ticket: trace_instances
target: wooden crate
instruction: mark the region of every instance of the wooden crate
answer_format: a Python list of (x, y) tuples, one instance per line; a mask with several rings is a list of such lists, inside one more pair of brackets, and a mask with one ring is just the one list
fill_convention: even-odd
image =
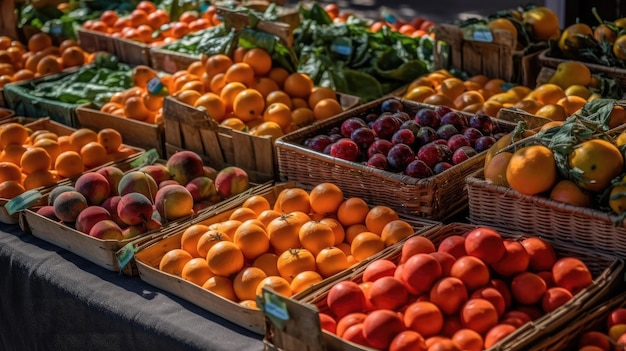
[[(573, 299), (552, 312), (524, 325), (492, 347), (487, 351), (506, 350), (510, 351), (533, 350), (537, 343), (558, 332), (569, 322), (574, 321), (582, 314), (592, 310), (623, 287), (624, 262), (611, 256), (598, 254), (577, 247), (550, 241), (558, 256), (572, 256), (581, 259), (589, 268), (594, 278), (593, 283), (575, 295)], [(278, 297), (283, 302), (287, 303), (287, 310), (290, 317), (283, 328), (276, 326), (270, 319), (266, 318), (267, 327), (264, 341), (267, 345), (271, 345), (270, 350), (339, 350), (343, 351), (374, 350), (345, 340), (326, 331), (319, 331), (319, 321), (318, 312), (328, 312), (326, 301), (329, 290), (339, 281), (350, 280), (360, 284), (366, 265), (350, 274), (335, 280), (297, 302)], [(478, 226), (462, 223), (452, 223), (423, 234), (437, 246), (444, 239), (452, 235), (462, 235)], [(400, 257), (402, 247), (397, 248), (380, 257), (396, 262)], [(525, 235), (509, 230), (497, 231), (505, 238), (520, 240)], [(298, 321), (308, 321), (305, 336)], [(316, 344), (310, 343), (317, 340)]]
[(0, 123), (4, 123), (9, 120), (12, 119), (15, 115), (14, 111), (12, 111), (12, 110), (0, 107)]
[(104, 51), (115, 55), (115, 45), (111, 36), (100, 32), (89, 30), (83, 28), (79, 28), (76, 32), (77, 32), (78, 43), (85, 51), (89, 52)]
[(78, 126), (98, 131), (105, 128), (113, 128), (120, 132), (125, 143), (144, 149), (156, 149), (160, 157), (165, 157), (164, 134), (164, 123), (148, 123), (127, 118), (117, 116), (94, 109), (87, 106), (76, 108)]
[[(199, 286), (176, 276), (158, 270), (159, 263), (164, 254), (170, 250), (180, 248), (180, 242), (183, 231), (191, 225), (198, 224), (209, 225), (227, 220), (234, 211), (239, 208), (250, 195), (254, 194), (264, 196), (273, 206), (281, 190), (294, 187), (295, 183), (286, 183), (278, 184), (266, 183), (254, 188), (249, 191), (234, 198), (229, 202), (218, 208), (208, 211), (186, 223), (158, 241), (140, 249), (135, 255), (135, 259), (141, 279), (159, 288), (172, 293), (249, 330), (258, 334), (263, 334), (265, 327), (262, 311), (247, 308), (206, 290)], [(320, 287), (336, 279), (344, 274), (348, 274), (362, 265), (357, 264), (347, 270), (330, 277), (291, 297), (296, 300), (304, 298)], [(414, 226), (416, 233), (421, 233), (433, 230), (439, 226), (438, 222), (427, 221), (403, 218)], [(380, 255), (375, 255), (361, 262), (363, 264)], [(398, 247), (398, 244), (387, 248)], [(385, 250), (379, 254), (384, 254)]]
[(106, 34), (81, 28), (77, 31), (79, 43), (87, 52), (102, 51), (106, 51), (118, 57), (121, 62), (127, 63), (133, 65), (150, 65), (150, 47), (148, 44), (121, 38), (116, 38)]
[(536, 116), (519, 109), (513, 108), (502, 108), (498, 113), (498, 118), (507, 121), (517, 123), (518, 121), (522, 121), (526, 123), (528, 129), (534, 129), (542, 127), (545, 124), (553, 120), (547, 118)]
[(464, 35), (464, 30), (455, 25), (447, 24), (440, 24), (435, 27), (435, 42), (434, 61), (436, 70), (442, 68), (448, 69), (453, 68), (458, 69), (471, 75), (483, 74), (489, 77), (495, 77), (527, 86), (531, 88), (535, 86), (535, 79), (541, 67), (538, 62), (539, 50), (528, 53), (517, 49), (517, 40), (508, 30), (492, 30), (492, 40), (484, 41), (467, 39)]
[[(626, 87), (626, 69), (615, 67), (611, 67), (598, 64), (585, 62), (581, 61), (585, 66), (587, 66), (592, 74), (601, 74), (607, 77), (612, 78), (617, 82), (620, 87)], [(550, 56), (550, 49), (547, 49), (540, 52), (538, 56), (539, 63), (544, 67), (556, 69), (559, 64), (564, 62), (571, 61), (570, 59), (559, 58)]]
[[(284, 181), (291, 181), (312, 186), (323, 181), (330, 181), (340, 186), (347, 195), (363, 197), (368, 203), (382, 204), (392, 207), (398, 212), (434, 220), (444, 220), (464, 210), (467, 206), (467, 197), (465, 177), (484, 165), (485, 151), (437, 175), (421, 179), (414, 178), (401, 173), (395, 173), (332, 157), (303, 146), (303, 141), (333, 127), (339, 127), (344, 120), (356, 116), (364, 116), (370, 113), (379, 113), (379, 107), (388, 97), (384, 97), (358, 107), (283, 136), (276, 141), (277, 156), (280, 179)], [(422, 108), (433, 108), (433, 106), (407, 100), (399, 99), (404, 107), (404, 111), (412, 115)], [(493, 119), (498, 131), (509, 132), (515, 128), (515, 124), (497, 119)], [(470, 114), (462, 114), (468, 119)]]
[(165, 44), (164, 46), (154, 47), (150, 49), (151, 65), (155, 70), (161, 71), (169, 73), (174, 73), (181, 70), (186, 70), (191, 63), (201, 60), (201, 55), (194, 55), (168, 50)]

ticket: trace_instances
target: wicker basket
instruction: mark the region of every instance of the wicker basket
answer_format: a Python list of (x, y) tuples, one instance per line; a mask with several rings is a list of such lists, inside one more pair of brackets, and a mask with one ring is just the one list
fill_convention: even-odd
[[(624, 262), (616, 258), (591, 252), (585, 249), (548, 240), (554, 248), (558, 256), (572, 256), (581, 259), (589, 268), (594, 278), (593, 283), (575, 295), (572, 300), (550, 313), (546, 314), (533, 322), (526, 323), (490, 349), (499, 351), (536, 350), (534, 346), (541, 340), (561, 329), (564, 325), (585, 313), (595, 306), (604, 301), (622, 286)], [(462, 235), (478, 226), (462, 223), (452, 223), (423, 234), (437, 246), (444, 238), (454, 235)], [(335, 284), (329, 284), (302, 299), (302, 302), (316, 305), (320, 312), (328, 312), (326, 298), (330, 289)], [(324, 331), (324, 340), (329, 350), (364, 350), (359, 346)], [(352, 280), (360, 284), (365, 266), (341, 280)], [(498, 231), (505, 238), (520, 239), (524, 236), (515, 232), (504, 230)], [(382, 257), (395, 261), (399, 259), (401, 252), (401, 247)], [(280, 333), (280, 330), (273, 330), (274, 333)]]
[[(462, 211), (467, 207), (467, 194), (465, 188), (465, 177), (482, 167), (485, 153), (477, 155), (435, 176), (419, 179), (402, 174), (381, 170), (358, 163), (335, 158), (315, 151), (302, 145), (303, 140), (335, 126), (339, 126), (343, 121), (350, 117), (363, 115), (377, 110), (381, 103), (389, 97), (385, 97), (360, 106), (286, 135), (276, 140), (276, 145), (279, 173), (282, 181), (294, 181), (301, 184), (314, 185), (324, 181), (332, 182), (340, 186), (348, 196), (358, 196), (364, 198), (368, 203), (388, 205), (401, 213), (438, 220), (449, 218)], [(402, 103), (405, 111), (413, 116), (419, 109), (435, 107), (407, 100), (399, 99)], [(494, 119), (498, 130), (507, 132), (514, 129), (515, 124), (508, 122)]]
[[(615, 79), (618, 84), (622, 87), (626, 87), (626, 69), (619, 68), (606, 66), (598, 64), (581, 61), (584, 65), (588, 67), (592, 74), (603, 74), (611, 78)], [(550, 57), (550, 49), (546, 49), (541, 52), (538, 57), (539, 62), (542, 66), (552, 68), (556, 68), (561, 63), (566, 62), (571, 60), (562, 58)]]

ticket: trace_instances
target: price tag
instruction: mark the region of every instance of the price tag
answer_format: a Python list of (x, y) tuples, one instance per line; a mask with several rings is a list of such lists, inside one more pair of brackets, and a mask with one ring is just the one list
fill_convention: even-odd
[(342, 39), (343, 38), (338, 38), (334, 40), (333, 41), (330, 47), (331, 51), (343, 56), (350, 56), (352, 53), (353, 49), (350, 40)]
[(464, 39), (468, 40), (484, 42), (493, 42), (493, 35), (490, 28), (483, 24), (476, 24), (463, 28), (463, 35)]
[(157, 149), (151, 149), (147, 151), (142, 155), (136, 159), (131, 162), (130, 164), (132, 168), (139, 168), (144, 166), (153, 164), (159, 159), (159, 155), (156, 150)]
[(12, 215), (27, 208), (31, 206), (43, 196), (39, 191), (35, 190), (29, 190), (15, 197), (5, 204), (5, 208), (8, 214)]
[[(286, 322), (290, 319), (289, 314), (287, 310), (286, 303), (278, 296), (275, 293), (264, 290), (263, 293), (263, 301), (257, 301), (257, 303), (265, 314), (272, 322), (275, 325), (281, 329), (283, 329)], [(257, 296), (257, 300), (261, 299)]]
[(125, 267), (131, 260), (134, 256), (134, 255), (137, 251), (137, 248), (132, 242), (127, 244), (115, 253), (116, 257), (121, 273), (123, 267)]
[(161, 96), (165, 96), (169, 95), (169, 91), (167, 87), (161, 81), (158, 77), (154, 77), (149, 82), (148, 80), (147, 89), (150, 94)]

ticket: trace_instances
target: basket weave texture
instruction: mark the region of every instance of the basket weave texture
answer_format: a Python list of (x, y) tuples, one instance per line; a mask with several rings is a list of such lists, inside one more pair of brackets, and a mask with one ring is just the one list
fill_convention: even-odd
[[(437, 175), (428, 178), (418, 179), (404, 174), (381, 170), (358, 163), (335, 158), (315, 151), (304, 146), (302, 141), (336, 126), (340, 126), (343, 121), (353, 116), (364, 116), (370, 113), (379, 113), (382, 102), (391, 97), (386, 97), (367, 103), (345, 112), (283, 136), (276, 141), (276, 148), (280, 181), (291, 181), (311, 186), (324, 182), (332, 182), (340, 186), (346, 196), (357, 196), (372, 204), (386, 205), (402, 213), (437, 220), (449, 218), (462, 211), (467, 207), (467, 197), (465, 177), (482, 167), (485, 153), (481, 153)], [(412, 117), (419, 109), (436, 107), (398, 98), (402, 103), (405, 111)], [(496, 132), (510, 132), (516, 127), (513, 123), (495, 119)]]
[[(495, 351), (539, 350), (533, 346), (550, 336), (584, 314), (594, 311), (596, 307), (619, 290), (622, 286), (624, 262), (617, 258), (592, 252), (583, 248), (561, 243), (546, 239), (553, 247), (558, 257), (571, 256), (582, 260), (590, 270), (594, 279), (592, 284), (575, 295), (573, 299), (550, 313), (546, 314), (538, 319), (527, 323), (522, 326), (488, 350)], [(447, 237), (454, 235), (463, 235), (479, 226), (462, 223), (450, 223), (436, 230), (424, 233), (436, 246)], [(329, 313), (325, 300), (332, 285), (327, 285), (302, 300), (317, 306), (320, 312)], [(331, 340), (329, 350), (359, 350), (356, 345), (329, 334), (325, 332), (325, 340)], [(517, 232), (505, 230), (497, 230), (503, 237), (508, 239), (521, 240), (527, 236)], [(366, 266), (341, 280), (350, 280), (360, 283)], [(379, 258), (397, 262), (401, 254), (401, 246), (397, 250)]]

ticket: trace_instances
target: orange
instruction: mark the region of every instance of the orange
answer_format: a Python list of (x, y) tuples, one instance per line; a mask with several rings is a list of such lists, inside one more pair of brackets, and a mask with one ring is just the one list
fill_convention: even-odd
[[(226, 233), (215, 230), (209, 228), (201, 234), (197, 240), (191, 239), (189, 243), (190, 247), (194, 241), (196, 242), (196, 246), (195, 251), (198, 257), (206, 257), (211, 247), (218, 243), (222, 241), (232, 241), (231, 237)], [(200, 231), (204, 228), (198, 228), (198, 231)], [(192, 249), (190, 248), (190, 253), (193, 253)], [(192, 235), (195, 237), (197, 234)]]
[(296, 294), (323, 280), (322, 276), (318, 272), (312, 271), (303, 271), (296, 275), (292, 280), (290, 284), (290, 287), (293, 293)]
[(518, 97), (518, 98), (522, 99), (528, 95), (532, 90), (528, 87), (524, 86), (519, 85), (521, 86), (515, 86), (506, 91), (515, 93)]
[(292, 109), (300, 108), (302, 107), (309, 108), (309, 105), (307, 101), (301, 98), (299, 98), (295, 97), (291, 99), (292, 103)]
[(266, 75), (271, 70), (272, 66), (272, 57), (264, 50), (260, 48), (252, 48), (245, 53), (243, 57), (243, 62), (248, 64), (253, 70), (255, 75), (260, 76)]
[(255, 81), (254, 76), (254, 71), (250, 65), (246, 63), (242, 62), (238, 62), (233, 64), (226, 70), (224, 79), (226, 83), (234, 82), (238, 82), (242, 83), (248, 87), (252, 87)]
[(279, 274), (277, 267), (278, 256), (273, 253), (265, 253), (257, 257), (253, 262), (251, 266), (259, 268), (268, 276), (278, 276)]
[(316, 256), (316, 262), (317, 268), (320, 274), (324, 277), (329, 277), (335, 274), (345, 270), (349, 268), (349, 263), (346, 255), (340, 248), (334, 247), (326, 247), (319, 252)]
[(259, 119), (254, 120), (256, 121), (249, 122), (248, 126), (251, 126), (250, 122), (251, 123), (259, 121), (262, 122), (250, 129), (250, 134), (256, 136), (271, 136), (275, 140), (280, 137), (284, 135), (283, 129), (278, 123), (271, 121), (263, 121)]
[(292, 97), (297, 97), (305, 99), (310, 95), (313, 89), (314, 85), (313, 81), (308, 75), (301, 73), (296, 72), (289, 75), (285, 80), (283, 88), (288, 95)]
[[(174, 97), (180, 101), (186, 104), (193, 106), (195, 103), (202, 95), (201, 93), (195, 90), (184, 90), (178, 92), (174, 94)], [(146, 109), (144, 105), (144, 109), (148, 112), (147, 107)]]
[(438, 93), (430, 95), (423, 100), (423, 103), (433, 105), (440, 105), (447, 106), (453, 108), (455, 108), (454, 102), (451, 98), (446, 95), (441, 94), (439, 93)]
[(7, 180), (0, 183), (0, 198), (6, 199), (10, 199), (15, 197), (25, 192), (25, 190), (20, 181), (11, 180)]
[(192, 90), (194, 90), (200, 92), (200, 93), (204, 93), (204, 83), (199, 79), (191, 79), (183, 83), (184, 80), (180, 80), (175, 83), (176, 88), (175, 89), (179, 91)]
[(63, 67), (65, 68), (83, 65), (85, 62), (85, 52), (81, 48), (77, 46), (73, 46), (66, 49), (62, 54), (61, 58), (63, 63)]
[(72, 151), (62, 151), (57, 157), (54, 164), (54, 168), (60, 178), (72, 178), (79, 175), (84, 171), (84, 167), (83, 163), (82, 158), (78, 152)]
[(246, 260), (252, 260), (264, 253), (268, 252), (270, 246), (270, 242), (267, 234), (265, 228), (252, 222), (245, 222), (238, 227), (233, 237), (233, 242), (238, 246)]
[(366, 202), (362, 199), (357, 197), (352, 197), (343, 201), (339, 207), (337, 211), (337, 218), (340, 223), (345, 227), (355, 224), (364, 224), (368, 213), (370, 209)]
[(301, 247), (298, 234), (301, 226), (306, 222), (303, 218), (294, 213), (287, 213), (270, 221), (266, 228), (266, 229), (270, 242), (276, 253), (281, 253), (286, 250)]
[(317, 221), (308, 221), (301, 226), (299, 230), (298, 235), (301, 245), (315, 256), (325, 248), (332, 246), (335, 241), (335, 233), (329, 225), (325, 223)]
[(314, 112), (307, 107), (299, 107), (294, 109), (291, 113), (292, 124), (299, 128), (310, 124), (314, 122), (315, 120)]
[(143, 65), (139, 65), (134, 67), (131, 73), (132, 82), (134, 86), (146, 89), (148, 82), (157, 76), (157, 72), (151, 68), (147, 66)]
[(252, 209), (257, 216), (261, 214), (264, 211), (270, 209), (270, 205), (268, 200), (264, 197), (260, 195), (252, 195), (244, 201), (241, 208), (247, 208)]
[(45, 56), (37, 63), (36, 72), (41, 75), (44, 75), (61, 72), (62, 67), (58, 60), (56, 56), (52, 55)]
[(236, 48), (233, 53), (233, 62), (237, 63), (242, 62), (243, 62), (243, 58), (248, 50), (244, 47), (240, 46)]
[(555, 201), (570, 204), (574, 206), (585, 207), (590, 207), (592, 198), (590, 194), (582, 189), (578, 186), (573, 181), (567, 180), (561, 180), (553, 187), (550, 193), (549, 198)]
[(612, 179), (620, 175), (622, 169), (624, 164), (624, 160), (619, 148), (612, 143), (602, 139), (592, 139), (583, 142), (575, 146), (573, 151), (568, 155), (568, 165), (570, 169), (577, 169), (582, 171), (581, 179), (576, 182), (581, 188), (597, 192), (603, 192), (610, 184)]
[(261, 94), (255, 89), (245, 89), (237, 94), (233, 102), (233, 110), (236, 116), (240, 118), (242, 121), (247, 122), (251, 121), (261, 116), (265, 107), (265, 100)]
[(209, 77), (213, 77), (220, 73), (225, 73), (233, 64), (232, 59), (226, 55), (222, 54), (218, 54), (209, 57), (206, 62), (205, 66), (205, 70)]
[(0, 148), (5, 149), (7, 145), (12, 144), (21, 145), (25, 143), (29, 136), (28, 131), (22, 124), (16, 123), (11, 122), (6, 124), (0, 125)]
[(558, 39), (560, 35), (560, 26), (558, 16), (551, 10), (544, 6), (538, 6), (522, 13), (523, 22), (530, 25), (532, 29), (532, 34), (535, 40), (540, 41), (552, 39)]
[(21, 182), (22, 178), (22, 173), (20, 167), (13, 163), (9, 162), (0, 162), (0, 183), (7, 181), (16, 181)]
[(277, 123), (283, 131), (287, 129), (291, 124), (292, 122), (291, 112), (290, 108), (286, 105), (282, 103), (273, 103), (266, 108), (263, 114), (263, 120)]
[(180, 249), (172, 249), (166, 253), (161, 259), (159, 265), (159, 270), (163, 271), (163, 272), (178, 276), (180, 277), (182, 273), (184, 267), (193, 257), (187, 251)]
[(209, 225), (209, 229), (212, 230), (217, 231), (227, 236), (228, 240), (233, 237), (236, 230), (242, 223), (242, 222), (235, 220), (227, 220), (222, 222), (216, 223)]
[(317, 185), (309, 192), (309, 199), (310, 207), (314, 212), (326, 215), (337, 212), (338, 208), (344, 202), (344, 195), (341, 189), (336, 184), (325, 182)]
[(436, 92), (447, 96), (451, 99), (455, 99), (457, 97), (465, 91), (465, 86), (461, 80), (457, 78), (448, 78), (443, 80), (440, 85), (436, 88)]
[(553, 121), (564, 121), (568, 117), (568, 113), (562, 105), (559, 105), (550, 103), (543, 106), (536, 110), (534, 114), (537, 116), (547, 118)]
[(207, 254), (207, 260), (210, 270), (216, 275), (227, 277), (240, 271), (244, 265), (244, 255), (241, 249), (234, 243), (230, 241), (220, 241), (210, 248)]
[(515, 151), (507, 167), (506, 174), (507, 181), (513, 189), (523, 194), (532, 195), (538, 194), (550, 190), (556, 181), (557, 175), (557, 170), (553, 152), (548, 147), (541, 145), (532, 145), (521, 148)]
[(112, 128), (105, 128), (98, 131), (97, 136), (97, 142), (102, 145), (107, 153), (111, 153), (117, 151), (122, 145), (122, 137), (120, 133), (116, 130)]
[(529, 99), (527, 100), (523, 100), (519, 101), (513, 105), (513, 107), (522, 110), (531, 114), (536, 114), (537, 111), (544, 106), (543, 104), (536, 100)]
[(508, 152), (499, 152), (494, 156), (485, 164), (484, 169), (484, 179), (494, 184), (504, 186), (508, 186), (506, 175), (506, 171), (509, 163), (514, 153)]
[(511, 34), (513, 39), (516, 40), (518, 35), (518, 33), (517, 29), (513, 23), (509, 20), (505, 18), (497, 18), (488, 22), (487, 26), (492, 30), (496, 29), (509, 31)]
[(38, 52), (43, 50), (52, 46), (52, 41), (51, 37), (47, 34), (43, 32), (39, 32), (31, 36), (28, 40), (28, 50), (32, 52)]
[(289, 72), (285, 69), (281, 67), (274, 67), (268, 72), (267, 77), (274, 81), (281, 89), (283, 86), (285, 81), (289, 75)]
[(257, 89), (263, 96), (265, 98), (272, 92), (280, 89), (278, 85), (274, 81), (269, 78), (265, 77), (261, 77), (256, 80), (255, 85), (255, 89)]
[(483, 89), (489, 91), (494, 94), (502, 93), (504, 91), (503, 87), (507, 82), (502, 79), (496, 78), (488, 80), (483, 86)]
[(256, 289), (259, 284), (268, 276), (262, 269), (252, 266), (253, 267), (248, 267), (242, 270), (237, 274), (233, 280), (233, 289), (235, 294), (239, 300), (256, 300)]
[(237, 300), (233, 287), (233, 283), (229, 278), (221, 276), (213, 276), (208, 279), (202, 286), (203, 288), (216, 294), (228, 300), (235, 301)]
[(566, 96), (565, 93), (561, 87), (555, 84), (549, 83), (545, 83), (537, 87), (527, 95), (524, 99), (535, 99), (544, 104), (554, 104), (558, 102), (562, 98)]
[(39, 147), (43, 149), (50, 155), (51, 161), (51, 165), (54, 165), (56, 159), (61, 152), (60, 146), (56, 140), (44, 138), (39, 138), (33, 145), (33, 147)]
[(591, 95), (592, 94), (590, 90), (586, 87), (582, 85), (575, 85), (577, 84), (567, 87), (564, 91), (565, 95), (568, 96), (576, 96), (580, 97), (584, 99), (588, 99)]
[(476, 91), (466, 91), (457, 96), (454, 101), (454, 104), (457, 109), (462, 109), (468, 106), (475, 104), (480, 104), (481, 107), (485, 100), (481, 94)]
[(552, 121), (543, 125), (540, 129), (540, 131), (542, 131), (549, 130), (549, 129), (562, 126), (564, 124), (563, 121)]
[(47, 151), (43, 148), (37, 147), (31, 147), (26, 150), (22, 155), (20, 162), (20, 166), (23, 173), (28, 174), (38, 171), (50, 170), (51, 166), (51, 158)]
[(471, 329), (464, 328), (457, 331), (453, 334), (451, 339), (455, 343), (463, 350), (483, 350), (483, 337), (477, 332)]
[(313, 110), (313, 113), (316, 120), (323, 120), (332, 117), (341, 113), (344, 110), (336, 99), (326, 98), (319, 101), (315, 106)]
[(207, 77), (209, 77), (207, 73), (206, 73), (202, 76), (204, 81), (205, 77), (210, 80), (208, 90), (205, 82), (205, 91), (209, 90), (214, 93), (219, 95), (226, 84), (225, 79), (225, 74), (223, 73), (219, 73), (210, 78)]
[(418, 102), (422, 102), (428, 97), (435, 94), (436, 92), (432, 87), (428, 86), (416, 86), (412, 88), (410, 86), (407, 91), (403, 96), (403, 98), (414, 101)]
[(395, 244), (412, 235), (415, 233), (415, 229), (407, 222), (403, 220), (397, 219), (391, 221), (385, 225), (380, 235), (385, 244), (386, 247)]
[(257, 287), (256, 292), (256, 296), (261, 296), (263, 291), (263, 287), (269, 287), (277, 293), (286, 297), (289, 297), (293, 295), (293, 291), (291, 289), (289, 281), (284, 278), (276, 276), (269, 276), (261, 281)]
[(203, 257), (198, 254), (197, 245), (198, 247), (198, 242), (204, 233), (208, 231), (208, 226), (200, 224), (194, 224), (184, 230), (181, 236), (181, 248), (190, 253), (194, 257)]
[(41, 187), (48, 186), (52, 185), (58, 180), (54, 173), (49, 170), (40, 170), (42, 171), (37, 171), (29, 174), (24, 178), (23, 183), (25, 190), (29, 190)]
[(305, 271), (316, 271), (316, 266), (315, 257), (308, 249), (287, 249), (278, 256), (277, 267), (279, 273), (281, 277), (289, 281), (290, 281), (298, 274)]
[(107, 151), (103, 145), (97, 142), (90, 142), (82, 147), (80, 150), (80, 154), (84, 164), (87, 168), (91, 168), (102, 165), (108, 161)]
[(123, 105), (120, 104), (115, 102), (107, 102), (101, 107), (100, 111), (107, 113), (111, 113), (119, 109), (123, 109)]
[(208, 266), (206, 259), (197, 257), (190, 260), (183, 266), (181, 274), (181, 278), (185, 280), (189, 281), (197, 285), (201, 286), (213, 275)]
[(288, 94), (281, 90), (277, 90), (270, 93), (265, 97), (266, 106), (268, 106), (274, 103), (280, 102), (288, 106), (290, 109), (293, 108), (293, 103), (291, 99)]
[[(258, 214), (257, 219), (263, 223), (266, 229), (268, 225), (273, 219), (281, 216), (281, 213), (272, 209), (266, 209), (268, 210), (264, 210)], [(254, 209), (258, 207), (255, 203), (254, 207), (250, 207)]]
[(562, 106), (565, 110), (567, 117), (573, 114), (582, 108), (587, 102), (587, 100), (581, 97), (577, 96), (566, 96), (558, 100), (556, 104)]
[(354, 238), (359, 234), (363, 232), (367, 232), (369, 231), (365, 225), (360, 223), (359, 224), (355, 224), (345, 227), (345, 238), (346, 242), (351, 244)]
[(351, 243), (351, 253), (354, 258), (358, 261), (362, 261), (371, 256), (383, 250), (385, 246), (383, 239), (379, 236), (373, 233), (369, 232), (363, 232), (354, 237)]
[(335, 91), (331, 88), (325, 87), (314, 87), (311, 93), (308, 98), (307, 103), (308, 101), (308, 105), (312, 110), (316, 106), (318, 102), (324, 99), (328, 98), (332, 99), (337, 100), (337, 95)]
[(35, 74), (31, 71), (27, 69), (21, 69), (15, 73), (13, 77), (16, 82), (20, 81), (27, 80), (34, 78)]
[(237, 95), (242, 91), (246, 90), (246, 86), (240, 82), (229, 82), (231, 83), (226, 83), (220, 93), (220, 97), (224, 104), (227, 112), (233, 110), (234, 101)]
[(387, 206), (379, 205), (371, 208), (368, 212), (365, 218), (365, 223), (367, 230), (376, 234), (380, 235), (387, 224), (391, 222), (399, 219), (398, 213), (394, 210)]
[(194, 107), (200, 107), (204, 108), (212, 119), (219, 123), (219, 122), (223, 121), (226, 114), (226, 108), (223, 102), (220, 97), (216, 93), (208, 92), (199, 97), (194, 103)]

